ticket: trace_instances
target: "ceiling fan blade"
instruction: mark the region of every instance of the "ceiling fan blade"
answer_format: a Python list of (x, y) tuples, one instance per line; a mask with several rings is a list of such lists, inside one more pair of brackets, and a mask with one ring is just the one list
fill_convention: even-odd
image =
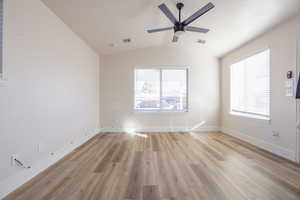
[(197, 32), (202, 33), (206, 33), (210, 31), (209, 29), (195, 27), (191, 26), (187, 26), (186, 28), (185, 26), (185, 31)]
[(210, 10), (214, 8), (215, 7), (213, 3), (209, 2), (211, 3), (209, 3), (200, 9), (192, 15), (185, 20), (183, 22), (184, 25), (187, 25), (191, 23), (198, 18), (206, 13)]
[(155, 29), (147, 30), (148, 33), (152, 33), (159, 32), (163, 31), (170, 30), (174, 29), (174, 27), (167, 27), (165, 28), (161, 28)]
[(174, 34), (172, 42), (178, 42), (179, 37), (175, 35)]
[(166, 5), (164, 3), (158, 6), (161, 11), (168, 17), (170, 21), (174, 24), (178, 21), (177, 20), (175, 17)]

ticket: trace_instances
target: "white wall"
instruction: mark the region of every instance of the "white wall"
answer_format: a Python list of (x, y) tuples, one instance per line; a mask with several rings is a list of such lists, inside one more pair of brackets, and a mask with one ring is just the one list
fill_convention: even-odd
[[(99, 120), (99, 85), (98, 81), (99, 67), (99, 59), (97, 55), (39, 0), (5, 0), (4, 15), (4, 67), (7, 80), (4, 84), (0, 82), (0, 133), (1, 137), (0, 144), (0, 198), (8, 192), (34, 175), (59, 158), (62, 154), (67, 152), (87, 138), (96, 133)], [(10, 158), (11, 154), (17, 154), (22, 161), (32, 166), (31, 170), (25, 170), (10, 166)], [(51, 158), (50, 152), (54, 152), (55, 159)], [(41, 143), (41, 152), (36, 151)], [(74, 141), (73, 147), (69, 142)], [(86, 132), (90, 136), (84, 136)]]
[[(222, 106), (221, 121), (224, 132), (227, 132), (247, 140), (273, 152), (280, 155), (294, 160), (296, 151), (296, 100), (291, 97), (285, 97), (285, 88), (286, 72), (292, 70), (296, 75), (297, 58), (296, 53), (297, 39), (300, 39), (300, 16), (298, 16), (281, 25), (252, 41), (240, 48), (228, 54), (221, 59), (222, 67)], [(270, 47), (271, 53), (271, 122), (235, 116), (229, 114), (230, 104), (230, 65), (238, 58), (243, 57), (266, 47)], [(280, 133), (280, 137), (276, 137), (272, 136), (272, 131), (276, 131)]]
[[(186, 128), (190, 128), (203, 121), (207, 121), (205, 129), (214, 130), (219, 126), (219, 73), (218, 60), (210, 54), (198, 48), (186, 48), (178, 46), (178, 48), (172, 47), (162, 47), (142, 49), (109, 56), (105, 56), (101, 57), (101, 65), (100, 69), (101, 73), (101, 90), (101, 126), (104, 131), (112, 130), (117, 131), (129, 128), (134, 128), (139, 130), (150, 131), (163, 130), (167, 131), (176, 130), (182, 130)], [(140, 113), (134, 112), (134, 69), (137, 67), (156, 67), (158, 66), (177, 66), (189, 67), (189, 112), (185, 113)]]

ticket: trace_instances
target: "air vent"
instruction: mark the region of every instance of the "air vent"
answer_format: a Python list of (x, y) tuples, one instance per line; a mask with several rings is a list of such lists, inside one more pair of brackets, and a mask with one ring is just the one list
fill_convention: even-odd
[(131, 41), (131, 39), (129, 38), (127, 38), (122, 40), (124, 41), (122, 42), (126, 43), (130, 43)]
[(200, 39), (196, 41), (198, 42), (196, 43), (205, 44), (206, 42), (207, 41)]

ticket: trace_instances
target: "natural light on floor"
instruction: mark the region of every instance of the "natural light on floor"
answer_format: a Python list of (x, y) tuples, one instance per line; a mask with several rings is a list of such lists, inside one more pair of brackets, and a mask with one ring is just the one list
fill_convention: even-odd
[(136, 136), (146, 138), (148, 138), (148, 135), (140, 133), (138, 133), (134, 130), (136, 129), (131, 128), (133, 129), (130, 129), (126, 130), (126, 133), (132, 136)]

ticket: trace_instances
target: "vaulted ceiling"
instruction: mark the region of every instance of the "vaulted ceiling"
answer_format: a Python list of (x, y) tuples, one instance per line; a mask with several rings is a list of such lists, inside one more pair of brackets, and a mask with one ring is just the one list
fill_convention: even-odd
[[(300, 8), (300, 0), (195, 0), (187, 0), (181, 1), (186, 5), (183, 9), (183, 19), (189, 16), (202, 6), (210, 2), (214, 3), (216, 7), (212, 10), (191, 24), (193, 25), (212, 30), (207, 34), (202, 34), (190, 32), (183, 35), (178, 43), (174, 44), (171, 41), (173, 35), (173, 31), (150, 34), (146, 32), (147, 29), (164, 27), (172, 25), (162, 12), (157, 7), (160, 3), (165, 3), (177, 17), (176, 0), (105, 0), (43, 0), (43, 2), (75, 32), (93, 48), (101, 54), (111, 54), (123, 51), (134, 49), (157, 46), (200, 46), (208, 50), (213, 52), (216, 56), (220, 56), (248, 41), (299, 12)], [(124, 38), (131, 38), (132, 42), (128, 43), (122, 43)], [(200, 44), (196, 42), (199, 39), (206, 40), (206, 44)]]

